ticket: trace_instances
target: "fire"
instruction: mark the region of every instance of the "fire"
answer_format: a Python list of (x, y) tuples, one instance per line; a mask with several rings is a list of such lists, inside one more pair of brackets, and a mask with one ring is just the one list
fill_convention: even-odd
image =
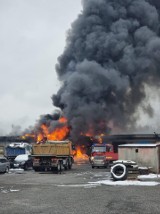
[(33, 134), (25, 134), (21, 136), (22, 141), (23, 140), (27, 140), (26, 139), (30, 138), (34, 139), (35, 137), (35, 135)]
[(82, 150), (80, 146), (79, 145), (76, 149), (76, 153), (75, 158), (76, 159), (88, 160), (88, 155), (87, 154), (83, 154), (82, 151)]
[(60, 123), (67, 123), (67, 119), (65, 117), (61, 117), (59, 120)]
[(58, 123), (63, 125), (60, 127), (55, 128), (54, 130), (50, 132), (48, 127), (44, 124), (42, 124), (40, 128), (41, 128), (41, 132), (37, 135), (37, 141), (39, 142), (44, 140), (44, 139), (56, 141), (65, 139), (69, 133), (69, 131), (70, 131), (68, 126), (67, 125), (67, 119), (63, 117), (61, 118), (60, 118), (58, 122), (60, 122)]
[(101, 134), (95, 137), (95, 138), (98, 142), (98, 143), (102, 144), (103, 142), (103, 136), (106, 136), (103, 134)]

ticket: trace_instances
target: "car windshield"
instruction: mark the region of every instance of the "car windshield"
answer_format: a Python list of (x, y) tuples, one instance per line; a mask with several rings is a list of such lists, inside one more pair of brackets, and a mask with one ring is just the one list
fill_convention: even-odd
[(105, 147), (99, 146), (100, 147), (96, 146), (98, 147), (94, 147), (92, 151), (93, 152), (106, 152), (106, 147), (104, 146)]
[(94, 159), (101, 160), (105, 158), (105, 156), (95, 156)]

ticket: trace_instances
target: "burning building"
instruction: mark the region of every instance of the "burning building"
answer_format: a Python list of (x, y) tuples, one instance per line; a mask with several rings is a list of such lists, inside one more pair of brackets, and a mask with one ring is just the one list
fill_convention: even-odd
[(45, 138), (55, 140), (61, 140), (70, 137), (76, 144), (82, 136), (86, 136), (90, 137), (103, 134), (114, 133), (120, 133), (136, 131), (136, 123), (139, 117), (137, 109), (141, 107), (142, 111), (152, 117), (154, 113), (152, 108), (149, 102), (143, 102), (148, 97), (145, 88), (150, 87), (159, 88), (160, 48), (160, 4), (158, 0), (125, 0), (121, 1), (113, 0), (82, 0), (83, 9), (76, 20), (72, 24), (71, 28), (68, 32), (65, 48), (63, 54), (59, 57), (56, 67), (57, 74), (62, 85), (58, 92), (52, 96), (53, 104), (63, 112), (63, 116), (58, 113), (42, 116), (31, 132), (37, 136), (38, 142)]

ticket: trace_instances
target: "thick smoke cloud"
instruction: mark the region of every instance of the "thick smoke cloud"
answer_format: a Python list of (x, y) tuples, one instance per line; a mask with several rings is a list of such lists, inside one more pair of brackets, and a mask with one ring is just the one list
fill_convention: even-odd
[(83, 11), (72, 25), (70, 32), (69, 30), (64, 53), (58, 59), (56, 68), (59, 79), (63, 84), (57, 94), (52, 97), (54, 105), (62, 109), (72, 128), (71, 135), (73, 138), (78, 136), (82, 133), (90, 132), (95, 135), (106, 132), (110, 127), (114, 130), (119, 129), (123, 131), (134, 129), (137, 118), (135, 114), (139, 105), (152, 117), (153, 111), (149, 103), (143, 106), (142, 101), (146, 98), (145, 85), (150, 86), (159, 87), (160, 73), (160, 15), (160, 4), (158, 0), (125, 0), (121, 1), (115, 0), (83, 0)]
[(55, 110), (52, 114), (48, 114), (42, 115), (40, 117), (37, 121), (34, 127), (32, 127), (32, 126), (27, 129), (23, 132), (24, 136), (26, 134), (32, 135), (32, 134), (36, 137), (39, 133), (44, 134), (44, 131), (41, 126), (44, 125), (48, 128), (49, 133), (52, 133), (56, 128), (60, 128), (64, 126), (66, 124), (64, 123), (59, 123), (59, 118), (61, 118), (63, 116), (61, 111), (59, 110)]

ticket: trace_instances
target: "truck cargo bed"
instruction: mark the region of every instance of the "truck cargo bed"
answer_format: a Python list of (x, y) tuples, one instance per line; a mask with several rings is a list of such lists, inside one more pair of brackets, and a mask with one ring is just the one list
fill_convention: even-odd
[(62, 157), (72, 155), (72, 153), (71, 142), (64, 142), (58, 141), (60, 142), (50, 142), (45, 144), (41, 144), (33, 145), (32, 155), (35, 156), (64, 156)]

